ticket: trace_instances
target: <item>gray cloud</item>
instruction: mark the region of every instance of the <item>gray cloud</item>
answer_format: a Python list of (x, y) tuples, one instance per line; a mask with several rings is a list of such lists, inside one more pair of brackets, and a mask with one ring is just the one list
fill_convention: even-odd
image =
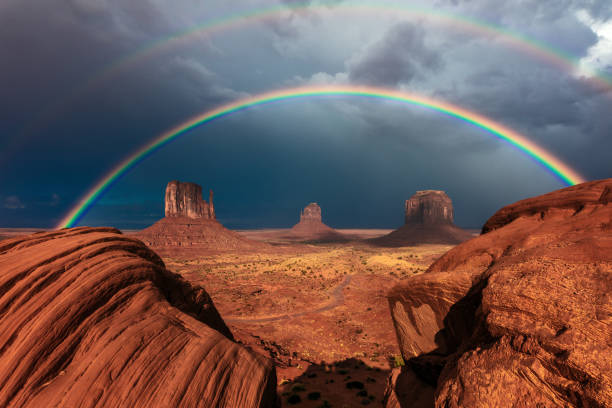
[(7, 209), (23, 209), (27, 207), (21, 202), (21, 201), (18, 196), (14, 195), (6, 197), (3, 201), (3, 207)]
[(426, 32), (420, 25), (409, 22), (402, 22), (391, 28), (382, 39), (366, 48), (361, 54), (356, 56), (347, 63), (350, 80), (356, 83), (361, 83), (391, 86), (395, 86), (401, 83), (409, 83), (415, 78), (439, 70), (442, 65), (442, 60), (439, 54), (426, 44)]
[(607, 0), (522, 0), (518, 6), (516, 2), (492, 2), (488, 0), (438, 0), (438, 4), (449, 4), (467, 9), (471, 11), (475, 11), (482, 15), (487, 15), (490, 17), (496, 16), (500, 17), (506, 15), (508, 19), (514, 19), (518, 16), (522, 15), (530, 20), (535, 19), (542, 21), (548, 21), (557, 19), (580, 10), (585, 10), (590, 13), (593, 17), (602, 20), (612, 18), (612, 3)]

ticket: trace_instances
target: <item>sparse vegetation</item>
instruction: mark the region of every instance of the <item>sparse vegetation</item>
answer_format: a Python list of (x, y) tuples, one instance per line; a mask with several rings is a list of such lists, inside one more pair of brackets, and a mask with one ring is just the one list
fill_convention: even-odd
[(308, 394), (307, 397), (310, 400), (319, 400), (321, 396), (321, 393), (319, 392), (312, 392)]
[(306, 389), (303, 384), (295, 384), (291, 389), (291, 390), (293, 393), (302, 392), (306, 390)]
[(299, 395), (295, 394), (289, 396), (287, 400), (288, 403), (292, 405), (298, 404), (301, 402), (301, 398)]
[(364, 389), (364, 385), (362, 382), (358, 381), (351, 381), (346, 384), (346, 387), (349, 389)]

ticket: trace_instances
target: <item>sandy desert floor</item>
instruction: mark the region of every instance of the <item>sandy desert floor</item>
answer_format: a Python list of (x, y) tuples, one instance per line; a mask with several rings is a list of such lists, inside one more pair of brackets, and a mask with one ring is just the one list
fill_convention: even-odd
[[(396, 283), (413, 275), (423, 273), (431, 263), (452, 247), (439, 245), (397, 248), (379, 248), (360, 242), (337, 244), (278, 244), (264, 253), (235, 253), (199, 254), (194, 251), (163, 256), (168, 268), (179, 273), (193, 283), (203, 285), (211, 296), (216, 306), (238, 340), (250, 348), (275, 360), (277, 367), (279, 391), (284, 406), (319, 407), (353, 407), (366, 405), (379, 406), (390, 369), (401, 360), (385, 293)], [(354, 236), (369, 238), (381, 232), (353, 231)], [(249, 238), (266, 232), (248, 232)]]

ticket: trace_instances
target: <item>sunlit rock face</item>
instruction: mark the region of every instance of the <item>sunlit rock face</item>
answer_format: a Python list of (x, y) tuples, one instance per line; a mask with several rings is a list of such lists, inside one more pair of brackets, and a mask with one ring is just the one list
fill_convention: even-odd
[(168, 182), (165, 195), (165, 217), (185, 217), (195, 219), (216, 219), (215, 215), (213, 201), (213, 193), (210, 189), (208, 204), (202, 197), (202, 187), (194, 183), (175, 181)]
[(301, 213), (300, 218), (300, 222), (304, 222), (321, 223), (322, 221), (321, 208), (317, 203), (311, 203), (305, 207)]

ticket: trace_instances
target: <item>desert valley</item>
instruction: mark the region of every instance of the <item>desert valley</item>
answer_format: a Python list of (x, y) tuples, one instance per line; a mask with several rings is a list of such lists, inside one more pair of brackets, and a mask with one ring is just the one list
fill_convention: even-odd
[(231, 0), (44, 0), (0, 0), (0, 408), (612, 408), (612, 0)]
[(206, 203), (200, 185), (171, 181), (165, 192), (165, 218), (140, 232), (84, 227), (30, 234), (10, 229), (0, 244), (0, 326), (1, 406), (111, 406), (154, 406), (251, 407), (297, 406), (305, 407), (570, 406), (606, 407), (612, 405), (612, 297), (612, 180), (601, 180), (561, 190), (506, 206), (489, 219), (480, 233), (461, 230), (454, 225), (452, 200), (443, 191), (421, 190), (405, 202), (405, 224), (397, 230), (335, 230), (323, 223), (322, 210), (316, 203), (307, 204), (294, 228), (280, 230), (230, 231), (216, 220), (212, 190)]

